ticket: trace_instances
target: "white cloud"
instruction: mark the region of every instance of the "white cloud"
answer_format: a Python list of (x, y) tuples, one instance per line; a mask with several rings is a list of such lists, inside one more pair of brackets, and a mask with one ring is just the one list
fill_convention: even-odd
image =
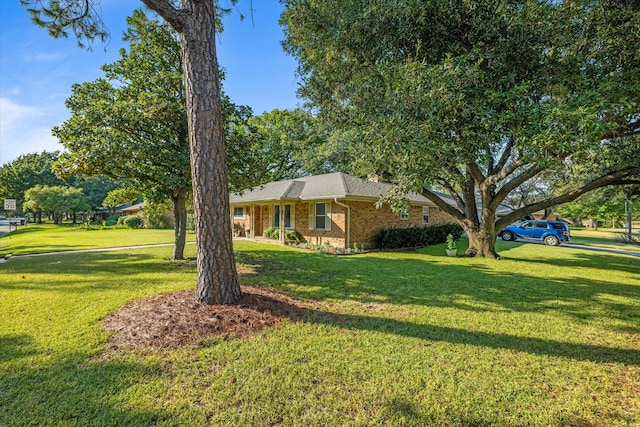
[(57, 61), (64, 58), (66, 56), (61, 52), (57, 52), (35, 52), (24, 56), (24, 62), (44, 62)]
[(50, 116), (38, 108), (18, 104), (3, 96), (0, 100), (0, 165), (8, 163), (23, 154), (46, 151), (62, 150), (62, 146), (58, 142), (51, 134)]
[(42, 114), (38, 108), (20, 105), (15, 103), (8, 98), (0, 98), (0, 131), (4, 132), (9, 131), (20, 122)]

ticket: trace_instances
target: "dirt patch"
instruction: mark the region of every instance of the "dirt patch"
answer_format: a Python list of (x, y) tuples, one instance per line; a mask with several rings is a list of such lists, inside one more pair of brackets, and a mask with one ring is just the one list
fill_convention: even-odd
[(267, 327), (276, 325), (286, 318), (295, 321), (301, 321), (309, 318), (313, 310), (310, 304), (306, 304), (281, 293), (259, 287), (241, 286), (243, 296), (237, 304), (229, 305), (209, 305), (194, 302), (194, 290), (188, 290), (162, 294), (127, 304), (105, 318), (104, 325), (107, 330), (114, 332), (109, 341), (110, 352), (151, 348), (156, 349), (169, 349), (185, 345), (195, 345), (212, 336), (217, 336), (225, 338), (245, 336)]

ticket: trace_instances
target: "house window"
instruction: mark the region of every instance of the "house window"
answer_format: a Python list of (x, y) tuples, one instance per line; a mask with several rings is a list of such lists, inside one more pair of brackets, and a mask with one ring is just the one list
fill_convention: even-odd
[(409, 208), (402, 208), (400, 211), (400, 219), (403, 220), (408, 220), (409, 218)]
[[(288, 229), (293, 228), (293, 224), (292, 205), (288, 204), (283, 206), (284, 222), (284, 227)], [(273, 211), (273, 226), (278, 228), (280, 227), (281, 213), (281, 205), (275, 205)]]
[(233, 214), (234, 218), (243, 219), (244, 217), (244, 208), (242, 207), (234, 207), (234, 209)]
[(430, 216), (430, 211), (429, 207), (423, 207), (422, 212), (422, 221), (423, 225), (427, 225), (429, 224)]
[(330, 203), (311, 203), (310, 208), (309, 229), (314, 230), (331, 230), (331, 220)]

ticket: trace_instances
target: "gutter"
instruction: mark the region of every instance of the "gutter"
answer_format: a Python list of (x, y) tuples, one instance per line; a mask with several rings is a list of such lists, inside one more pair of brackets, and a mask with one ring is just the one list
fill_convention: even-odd
[(334, 202), (338, 205), (345, 208), (346, 209), (345, 232), (346, 235), (345, 240), (345, 248), (349, 248), (350, 246), (350, 216), (351, 218), (350, 206), (346, 204), (342, 203), (338, 201), (337, 196), (335, 199), (334, 197)]

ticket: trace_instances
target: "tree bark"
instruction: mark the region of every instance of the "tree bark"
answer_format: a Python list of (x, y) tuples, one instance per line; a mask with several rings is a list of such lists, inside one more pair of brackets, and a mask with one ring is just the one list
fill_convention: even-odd
[(180, 34), (184, 65), (187, 115), (188, 120), (193, 188), (197, 258), (197, 272), (196, 301), (211, 304), (229, 304), (237, 302), (241, 296), (233, 251), (222, 115), (218, 69), (215, 42), (215, 23), (216, 15), (214, 3), (210, 0), (183, 0), (183, 11), (187, 11), (187, 17), (183, 19)]
[(186, 200), (186, 189), (180, 188), (173, 199), (175, 224), (174, 225), (174, 233), (175, 237), (174, 242), (174, 248), (172, 256), (172, 260), (180, 260), (184, 259), (184, 251), (186, 239), (186, 223), (187, 219)]
[(499, 258), (495, 250), (496, 234), (495, 224), (482, 223), (480, 227), (476, 227), (468, 228), (464, 226), (463, 227), (468, 236), (469, 242), (469, 247), (465, 253), (466, 256), (475, 257), (479, 257), (496, 259)]

